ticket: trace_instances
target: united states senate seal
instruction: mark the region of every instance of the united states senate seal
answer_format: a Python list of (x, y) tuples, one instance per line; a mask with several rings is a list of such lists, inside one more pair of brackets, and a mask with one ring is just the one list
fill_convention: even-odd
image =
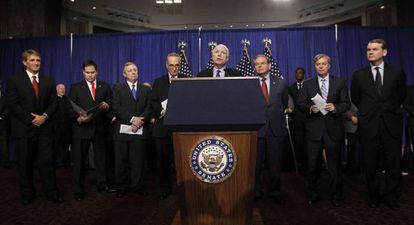
[(204, 138), (197, 143), (192, 149), (190, 156), (190, 166), (193, 172), (198, 178), (204, 182), (211, 183), (220, 183), (229, 178), (235, 169), (237, 160), (236, 154), (230, 142), (223, 138), (218, 136), (210, 136)]

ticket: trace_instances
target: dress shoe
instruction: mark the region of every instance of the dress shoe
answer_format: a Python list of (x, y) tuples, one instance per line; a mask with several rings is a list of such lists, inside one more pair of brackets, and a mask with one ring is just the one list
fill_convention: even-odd
[(77, 193), (73, 194), (74, 199), (78, 201), (82, 201), (85, 197), (85, 194), (83, 193)]
[(340, 207), (342, 205), (340, 200), (336, 198), (332, 199), (330, 201), (333, 207)]
[(21, 201), (23, 205), (28, 205), (34, 200), (32, 198), (28, 198), (26, 199), (22, 199)]
[(384, 204), (388, 207), (393, 210), (397, 210), (401, 207), (400, 206), (397, 200), (386, 200), (388, 201), (384, 201)]
[(110, 186), (107, 186), (99, 188), (96, 190), (99, 192), (113, 193), (116, 193), (117, 192), (114, 188), (113, 190)]
[(275, 204), (280, 205), (284, 205), (285, 203), (285, 201), (282, 197), (278, 196), (270, 196), (270, 197), (273, 201)]
[(64, 202), (63, 198), (59, 195), (55, 195), (53, 196), (48, 196), (47, 199), (48, 201), (56, 203), (62, 203)]
[(116, 195), (117, 195), (118, 198), (122, 198), (126, 196), (126, 192), (124, 191), (118, 191)]
[(309, 199), (308, 202), (309, 205), (312, 206), (317, 203), (320, 199), (318, 195), (316, 194), (312, 194)]
[(144, 196), (148, 196), (148, 192), (144, 189), (140, 189), (133, 192), (137, 194), (146, 197)]
[(171, 193), (171, 191), (165, 191), (161, 194), (160, 199), (162, 200), (167, 199)]

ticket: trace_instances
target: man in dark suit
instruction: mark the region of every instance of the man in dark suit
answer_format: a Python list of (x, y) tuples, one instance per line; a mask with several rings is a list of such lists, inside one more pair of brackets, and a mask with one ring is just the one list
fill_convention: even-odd
[(154, 82), (152, 93), (152, 104), (155, 120), (153, 134), (156, 140), (156, 144), (157, 152), (159, 153), (160, 177), (161, 199), (165, 199), (170, 195), (172, 186), (172, 177), (173, 145), (171, 133), (163, 124), (166, 111), (165, 104), (163, 107), (162, 102), (168, 101), (168, 96), (171, 79), (179, 77), (180, 57), (177, 53), (171, 53), (167, 55), (166, 66), (168, 74), (158, 78)]
[(96, 172), (97, 188), (97, 192), (116, 192), (108, 186), (106, 166), (106, 154), (105, 137), (107, 112), (109, 109), (112, 96), (112, 92), (110, 87), (107, 83), (97, 80), (98, 70), (97, 64), (91, 60), (87, 60), (82, 64), (84, 80), (72, 85), (69, 94), (69, 99), (84, 110), (88, 110), (94, 107), (99, 107), (88, 114), (84, 112), (75, 111), (72, 107), (69, 111), (73, 122), (72, 130), (73, 134), (72, 150), (73, 158), (73, 176), (72, 189), (73, 195), (76, 200), (81, 201), (85, 196), (84, 182), (85, 178), (85, 161), (91, 144), (92, 144), (94, 153), (94, 160)]
[(398, 197), (401, 175), (401, 142), (403, 127), (403, 122), (401, 105), (406, 97), (406, 75), (401, 69), (386, 63), (382, 60), (387, 54), (387, 45), (385, 41), (381, 39), (372, 39), (367, 46), (367, 57), (370, 65), (353, 73), (351, 91), (352, 101), (359, 110), (358, 115), (359, 130), (361, 137), (361, 143), (365, 159), (365, 167), (369, 196), (369, 206), (375, 208), (382, 202), (393, 209), (399, 208)]
[(65, 94), (65, 88), (64, 84), (56, 84), (57, 100), (57, 108), (56, 112), (52, 118), (54, 127), (54, 141), (53, 148), (56, 153), (56, 160), (57, 166), (70, 166), (70, 155), (69, 148), (71, 141), (71, 123), (70, 119), (69, 114), (70, 103), (68, 98)]
[[(341, 145), (344, 139), (344, 129), (342, 119), (342, 115), (350, 107), (350, 103), (348, 93), (345, 82), (342, 78), (336, 77), (329, 74), (330, 66), (330, 57), (324, 54), (317, 54), (314, 58), (314, 62), (317, 76), (305, 81), (301, 92), (298, 99), (298, 106), (306, 115), (306, 139), (308, 155), (309, 191), (309, 204), (311, 205), (319, 200), (318, 186), (319, 180), (319, 171), (321, 163), (322, 150), (325, 149), (329, 176), (329, 198), (333, 206), (337, 207), (341, 206), (342, 200), (342, 177), (340, 171), (340, 155)], [(317, 107), (314, 99), (318, 94), (324, 104)]]
[(284, 202), (280, 194), (280, 183), (281, 165), (282, 153), (285, 146), (287, 130), (285, 124), (285, 109), (287, 108), (289, 99), (288, 88), (281, 78), (270, 75), (271, 64), (265, 55), (257, 55), (254, 60), (254, 66), (256, 74), (259, 76), (259, 83), (262, 88), (262, 90), (266, 104), (266, 123), (258, 132), (256, 170), (255, 193), (255, 199), (262, 198), (262, 186), (261, 179), (263, 164), (265, 161), (269, 170), (270, 180), (269, 189), (269, 196), (276, 204), (283, 204)]
[(304, 141), (306, 136), (305, 133), (305, 127), (306, 115), (302, 111), (298, 109), (297, 104), (299, 95), (302, 89), (305, 75), (305, 70), (299, 66), (295, 71), (295, 76), (296, 82), (289, 87), (289, 94), (293, 100), (295, 107), (291, 115), (292, 116), (291, 125), (291, 129), (294, 148), (297, 157), (298, 167), (302, 170), (306, 168), (306, 159), (307, 161), (306, 152), (306, 144)]
[(0, 139), (1, 159), (1, 165), (4, 169), (8, 169), (10, 168), (9, 155), (9, 123), (8, 110), (6, 106), (6, 98), (2, 90), (1, 86), (1, 79), (0, 82)]
[[(112, 107), (116, 118), (114, 130), (115, 152), (115, 177), (117, 188), (117, 197), (124, 197), (128, 190), (146, 196), (147, 194), (144, 183), (145, 140), (148, 134), (146, 127), (151, 118), (150, 93), (150, 88), (138, 83), (138, 70), (136, 65), (131, 62), (127, 62), (124, 66), (123, 74), (126, 79), (125, 83), (115, 85), (113, 89), (113, 98)], [(128, 132), (123, 132), (125, 126)], [(130, 166), (130, 174), (128, 171), (128, 166)]]
[(229, 59), (229, 51), (227, 47), (223, 44), (218, 45), (212, 49), (211, 53), (213, 62), (213, 68), (211, 69), (207, 69), (200, 71), (197, 75), (197, 77), (227, 77), (242, 76), (242, 75), (239, 71), (235, 69), (229, 68), (226, 65)]
[(7, 99), (9, 112), (11, 119), (11, 136), (15, 138), (16, 142), (17, 160), (17, 166), (19, 177), (20, 190), (22, 203), (26, 205), (32, 202), (35, 196), (35, 188), (33, 182), (33, 178), (34, 160), (37, 159), (37, 164), (44, 186), (45, 195), (48, 200), (59, 203), (64, 202), (60, 196), (56, 184), (55, 170), (53, 161), (52, 138), (53, 125), (49, 118), (56, 112), (56, 92), (53, 79), (39, 74), (41, 61), (40, 54), (34, 50), (27, 50), (22, 53), (22, 58), (25, 68), (25, 72), (10, 78), (8, 85)]

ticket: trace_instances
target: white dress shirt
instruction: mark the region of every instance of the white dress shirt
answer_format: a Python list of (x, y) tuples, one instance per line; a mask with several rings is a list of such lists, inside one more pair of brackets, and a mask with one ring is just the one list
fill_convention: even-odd
[(376, 76), (377, 72), (375, 68), (378, 67), (379, 67), (380, 74), (381, 76), (381, 82), (383, 85), (384, 73), (384, 63), (383, 61), (380, 65), (376, 66), (371, 64), (371, 69), (373, 76), (374, 81), (376, 80)]

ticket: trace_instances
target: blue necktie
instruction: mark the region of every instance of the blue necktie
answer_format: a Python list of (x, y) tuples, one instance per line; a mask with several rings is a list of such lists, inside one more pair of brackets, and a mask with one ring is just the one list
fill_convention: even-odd
[(134, 99), (136, 100), (136, 93), (135, 84), (132, 84), (132, 94)]
[(220, 70), (217, 70), (216, 73), (216, 78), (220, 78), (221, 77), (220, 74)]
[(322, 98), (325, 100), (327, 100), (328, 91), (325, 83), (326, 81), (326, 79), (321, 79), (322, 83), (321, 88)]

